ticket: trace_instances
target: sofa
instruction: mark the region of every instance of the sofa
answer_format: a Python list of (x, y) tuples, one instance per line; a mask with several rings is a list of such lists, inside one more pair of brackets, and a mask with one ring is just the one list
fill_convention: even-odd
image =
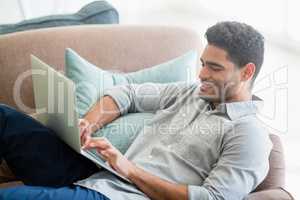
[[(57, 70), (64, 71), (64, 52), (66, 48), (72, 48), (85, 58), (94, 64), (100, 66), (104, 69), (110, 69), (119, 70), (125, 72), (130, 72), (149, 67), (163, 62), (178, 56), (192, 49), (199, 49), (199, 56), (203, 47), (201, 37), (202, 37), (192, 30), (180, 27), (166, 26), (114, 25), (86, 25), (82, 26), (76, 26), (49, 28), (45, 29), (20, 32), (0, 36), (0, 67), (1, 71), (0, 76), (0, 103), (7, 104), (29, 114), (34, 114), (35, 108), (33, 96), (32, 82), (30, 75), (30, 54), (34, 54), (48, 64)], [(294, 198), (284, 189), (285, 171), (283, 148), (280, 139), (277, 135), (269, 134), (273, 144), (273, 148), (269, 159), (270, 165), (270, 169), (268, 174), (264, 181), (251, 193), (245, 198), (249, 200), (289, 200)], [(0, 166), (0, 187), (7, 187), (22, 183), (16, 179), (4, 160)], [(16, 83), (22, 82), (21, 87), (16, 89)]]

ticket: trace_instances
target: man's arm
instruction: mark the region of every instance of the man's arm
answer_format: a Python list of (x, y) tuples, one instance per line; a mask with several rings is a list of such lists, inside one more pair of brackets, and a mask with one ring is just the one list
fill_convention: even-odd
[[(229, 132), (226, 132), (223, 140), (222, 147), (218, 161), (201, 186), (195, 185), (189, 185), (188, 188), (189, 200), (195, 200), (239, 200), (243, 199), (260, 184), (268, 173), (269, 165), (269, 156), (272, 148), (272, 144), (266, 131), (258, 126), (252, 124), (249, 121), (233, 126)], [(254, 123), (258, 123), (256, 120)]]
[[(165, 199), (202, 200), (241, 200), (257, 186), (264, 178), (268, 171), (268, 159), (272, 144), (269, 139), (267, 134), (263, 133), (260, 129), (252, 129), (254, 127), (242, 126), (235, 128), (236, 133), (224, 133), (228, 135), (224, 141), (223, 148), (219, 161), (206, 178), (202, 185), (186, 185), (171, 183), (147, 172), (132, 163), (105, 139), (93, 139), (86, 144), (84, 148), (96, 148), (98, 152), (102, 155), (115, 170), (132, 181), (139, 189), (152, 199), (157, 200)], [(259, 132), (258, 134), (252, 134)]]
[(109, 123), (121, 115), (123, 115), (129, 112), (154, 112), (158, 110), (166, 108), (174, 103), (179, 93), (186, 87), (190, 87), (191, 83), (181, 82), (162, 84), (156, 83), (132, 84), (117, 86), (109, 89), (104, 92), (104, 96), (95, 104), (79, 123), (82, 141), (84, 142), (84, 138), (105, 125)]
[(187, 185), (171, 183), (147, 172), (140, 168), (135, 166), (133, 166), (131, 171), (128, 176), (128, 179), (132, 181), (137, 187), (153, 200), (188, 200), (188, 187)]
[(131, 84), (116, 86), (105, 91), (104, 94), (112, 97), (118, 105), (121, 116), (127, 113), (146, 112), (156, 112), (157, 110), (161, 110), (166, 108), (172, 105), (178, 97), (179, 93), (185, 89), (191, 87), (194, 83), (180, 82), (175, 82), (173, 83), (151, 83), (135, 84)]
[(89, 138), (90, 140), (90, 135), (97, 130), (101, 128), (105, 125), (109, 123), (120, 116), (120, 112), (118, 107), (114, 100), (114, 99), (109, 96), (105, 96), (99, 100), (90, 110), (85, 116), (84, 118), (79, 121), (80, 134), (82, 143), (84, 144)]
[(112, 145), (109, 142), (106, 138), (92, 138), (82, 147), (85, 149), (96, 148), (97, 152), (103, 156), (107, 160), (111, 167), (119, 173), (126, 177), (142, 191), (149, 197), (153, 200), (188, 200), (188, 189), (187, 185), (178, 184), (169, 182), (147, 172), (135, 165), (124, 156)]
[(116, 103), (112, 97), (108, 96), (105, 96), (99, 100), (90, 110), (84, 117), (84, 119), (88, 121), (91, 124), (95, 124), (96, 127), (94, 128), (100, 128), (109, 123), (120, 116), (120, 112), (118, 107)]

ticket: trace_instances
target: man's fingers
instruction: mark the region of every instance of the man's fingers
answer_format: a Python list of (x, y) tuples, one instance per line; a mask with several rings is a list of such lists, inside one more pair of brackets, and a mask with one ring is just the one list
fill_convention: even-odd
[(110, 146), (104, 145), (99, 145), (99, 143), (95, 143), (91, 142), (88, 143), (82, 146), (84, 147), (81, 148), (86, 149), (96, 148), (100, 150), (104, 150), (108, 148)]
[(87, 140), (89, 141), (86, 141), (83, 147), (84, 149), (93, 148), (98, 148), (102, 150), (106, 149), (110, 147), (110, 145), (105, 139), (99, 138), (91, 138), (91, 137)]
[(79, 119), (78, 124), (78, 125), (80, 132), (81, 133), (88, 129), (89, 124), (90, 124), (87, 120), (83, 119)]
[(117, 151), (115, 149), (111, 148), (107, 149), (105, 153), (108, 155), (110, 156), (108, 157), (115, 158), (116, 158), (117, 154)]
[(81, 126), (86, 126), (90, 123), (85, 119), (79, 119), (78, 121), (78, 125)]
[(109, 155), (107, 151), (105, 150), (98, 150), (97, 152), (101, 155), (107, 160), (109, 159)]
[(87, 130), (82, 128), (80, 131), (80, 136), (82, 140), (83, 138), (86, 134)]
[(91, 138), (91, 136), (87, 133), (85, 133), (82, 140), (83, 145), (84, 145), (88, 144)]
[(90, 136), (87, 129), (86, 129), (82, 131), (80, 136), (81, 142), (83, 144), (83, 146), (86, 142), (90, 137)]

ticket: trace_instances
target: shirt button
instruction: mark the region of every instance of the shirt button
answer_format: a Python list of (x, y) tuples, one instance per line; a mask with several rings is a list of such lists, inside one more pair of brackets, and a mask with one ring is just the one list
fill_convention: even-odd
[(151, 159), (154, 157), (151, 155), (149, 155), (148, 158)]

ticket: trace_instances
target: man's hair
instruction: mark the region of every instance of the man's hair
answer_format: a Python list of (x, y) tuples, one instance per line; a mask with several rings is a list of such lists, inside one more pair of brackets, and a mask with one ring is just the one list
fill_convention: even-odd
[(264, 58), (264, 37), (256, 30), (252, 27), (244, 23), (226, 21), (224, 22), (220, 22), (207, 29), (205, 36), (209, 44), (220, 48), (226, 51), (230, 60), (239, 68), (241, 68), (247, 64), (251, 62), (255, 64), (256, 68), (253, 78), (252, 83), (253, 83), (259, 72), (263, 62)]

